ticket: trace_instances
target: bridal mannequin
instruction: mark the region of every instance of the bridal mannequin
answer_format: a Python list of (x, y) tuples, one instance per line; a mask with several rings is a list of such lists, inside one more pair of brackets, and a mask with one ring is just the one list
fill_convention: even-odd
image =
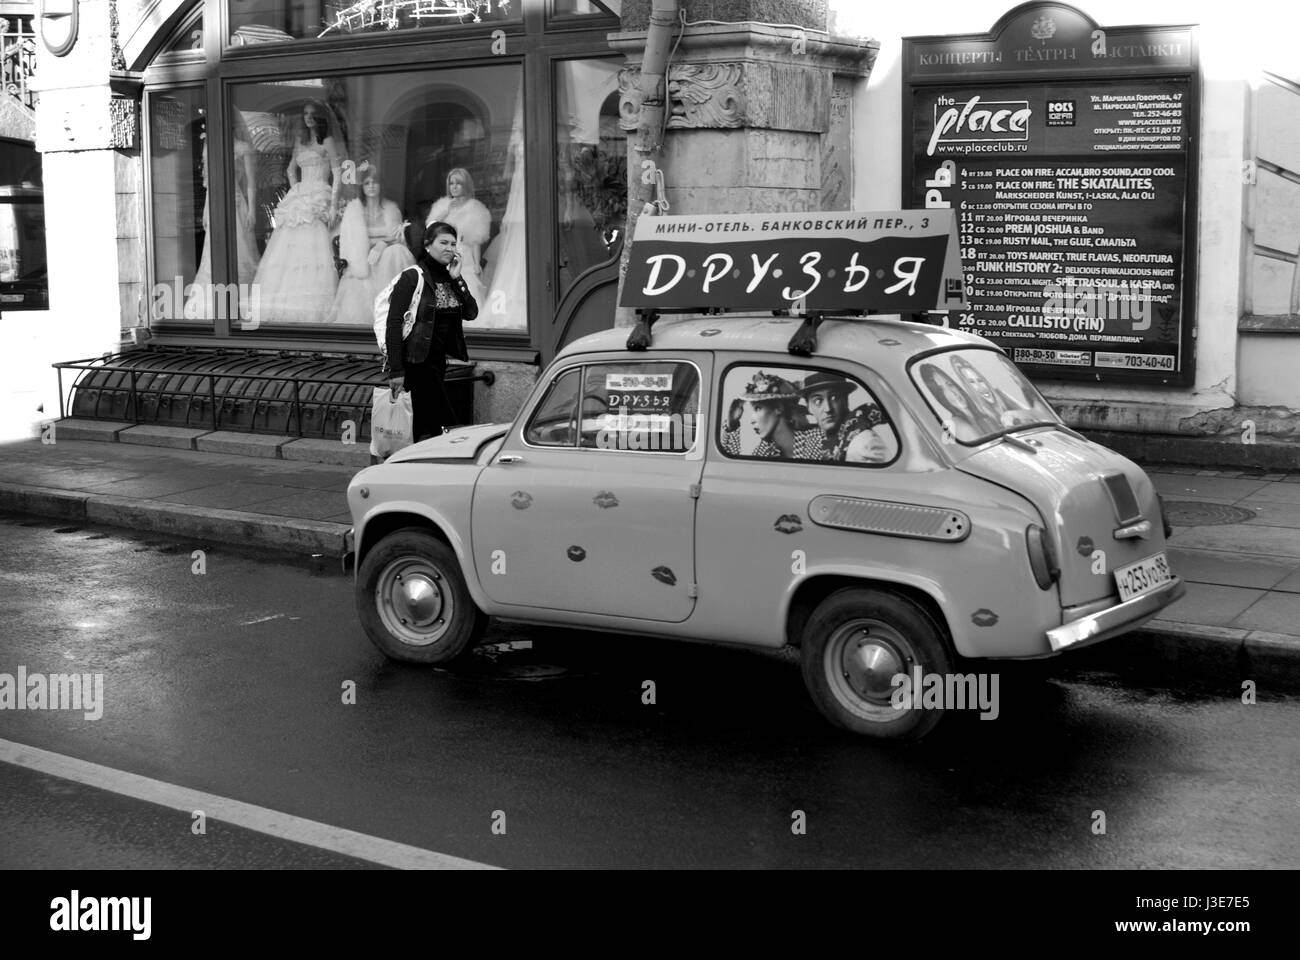
[(415, 264), (415, 259), (405, 244), (405, 223), (397, 203), (382, 197), (378, 169), (367, 160), (357, 167), (362, 196), (347, 203), (340, 226), (340, 256), (348, 263), (339, 284), (328, 319), (329, 323), (366, 324), (371, 323), (374, 299), (386, 284), (405, 268)]
[(336, 291), (337, 277), (329, 233), (337, 215), (337, 201), (341, 183), (341, 153), (329, 131), (328, 111), (323, 104), (313, 100), (304, 104), (299, 134), (286, 172), (290, 190), (276, 207), (273, 217), (275, 226), (253, 281), (259, 290), (259, 309), (255, 318), (261, 324), (325, 322)]

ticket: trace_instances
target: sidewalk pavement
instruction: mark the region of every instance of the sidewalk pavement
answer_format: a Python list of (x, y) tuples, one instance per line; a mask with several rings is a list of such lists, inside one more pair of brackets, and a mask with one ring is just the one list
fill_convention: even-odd
[[(255, 546), (341, 558), (349, 521), (344, 490), (359, 466), (278, 459), (274, 449), (252, 456), (122, 442), (66, 439), (61, 431), (54, 445), (33, 439), (0, 445), (0, 510), (86, 523), (99, 523), (193, 539)], [(1178, 663), (1218, 677), (1256, 677), (1300, 685), (1300, 474), (1211, 470), (1163, 465), (1147, 470), (1162, 495), (1175, 530), (1167, 551), (1173, 570), (1189, 582), (1186, 596), (1142, 629), (1144, 651), (1158, 663)], [(1098, 654), (1117, 653), (1115, 644), (1100, 644)], [(356, 445), (348, 456), (365, 459), (364, 446)]]

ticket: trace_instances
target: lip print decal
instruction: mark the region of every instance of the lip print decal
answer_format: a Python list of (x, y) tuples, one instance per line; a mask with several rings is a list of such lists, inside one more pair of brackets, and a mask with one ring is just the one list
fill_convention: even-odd
[(654, 568), (651, 572), (655, 579), (670, 586), (677, 583), (675, 575), (670, 568), (661, 565)]
[(997, 615), (992, 611), (986, 608), (981, 608), (972, 615), (971, 619), (974, 624), (980, 627), (989, 627), (995, 625), (999, 619)]
[(619, 506), (619, 502), (615, 494), (609, 491), (599, 491), (592, 500), (595, 504), (603, 509), (611, 508)]
[(721, 333), (721, 329), (715, 328), (709, 328), (700, 332), (700, 336), (707, 337), (715, 336)]
[(1090, 557), (1095, 548), (1094, 542), (1089, 536), (1083, 536), (1079, 538), (1076, 546), (1076, 550), (1081, 556)]
[(566, 552), (569, 559), (575, 562), (580, 562), (584, 560), (586, 556), (585, 549), (577, 545), (571, 545)]
[(779, 516), (774, 525), (774, 529), (785, 534), (791, 534), (799, 532), (803, 529), (801, 519), (798, 515), (790, 514)]
[(523, 491), (516, 491), (511, 494), (511, 501), (512, 505), (515, 509), (522, 510), (526, 509), (532, 504), (533, 500), (532, 496), (528, 493)]

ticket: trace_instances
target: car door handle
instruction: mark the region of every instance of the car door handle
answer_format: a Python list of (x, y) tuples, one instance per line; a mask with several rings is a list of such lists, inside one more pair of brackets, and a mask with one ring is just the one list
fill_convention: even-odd
[(501, 464), (508, 464), (522, 462), (524, 458), (521, 455), (507, 454), (497, 458), (497, 462)]

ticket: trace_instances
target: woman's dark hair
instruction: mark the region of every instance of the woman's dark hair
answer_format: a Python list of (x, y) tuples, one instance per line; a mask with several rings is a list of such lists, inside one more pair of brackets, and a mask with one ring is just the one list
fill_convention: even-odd
[(426, 247), (434, 241), (441, 234), (450, 234), (454, 239), (458, 239), (458, 234), (455, 227), (444, 221), (434, 221), (425, 228), (422, 239), (422, 246)]
[[(315, 110), (316, 120), (315, 135), (317, 144), (321, 144), (329, 134), (328, 108), (322, 102), (315, 100), (308, 100), (303, 105), (303, 111), (308, 106), (312, 106)], [(300, 136), (300, 143), (310, 143), (310, 132), (305, 122), (300, 118), (301, 129)]]
[(921, 366), (920, 371), (921, 378), (934, 396), (936, 401), (952, 414), (968, 418), (972, 417), (974, 409), (955, 409), (942, 388), (946, 386), (951, 387), (957, 395), (965, 400), (966, 394), (959, 384), (933, 363), (926, 363)]

